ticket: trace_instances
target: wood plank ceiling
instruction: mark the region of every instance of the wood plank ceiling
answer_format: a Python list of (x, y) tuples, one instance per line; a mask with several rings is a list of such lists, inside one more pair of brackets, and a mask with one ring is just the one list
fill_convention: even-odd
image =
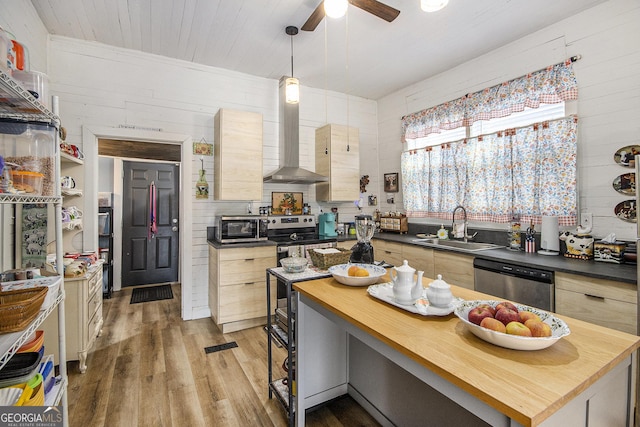
[[(345, 92), (371, 99), (377, 99), (401, 88), (439, 73), (604, 1), (600, 0), (481, 0), (451, 0), (448, 6), (439, 12), (428, 14), (420, 11), (419, 0), (382, 0), (402, 12), (391, 24), (350, 5), (347, 17), (335, 20), (325, 18), (314, 32), (300, 32), (294, 39), (294, 75), (300, 79), (302, 85)], [(290, 37), (283, 31), (287, 25), (302, 26), (321, 0), (30, 0), (50, 34), (98, 42), (274, 79), (291, 74)]]

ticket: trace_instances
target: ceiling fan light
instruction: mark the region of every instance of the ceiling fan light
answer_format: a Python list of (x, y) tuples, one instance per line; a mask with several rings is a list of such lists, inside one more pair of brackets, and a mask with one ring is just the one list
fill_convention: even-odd
[(299, 87), (299, 83), (298, 78), (290, 77), (285, 80), (285, 98), (287, 103), (291, 104), (295, 104), (299, 103), (300, 98)]
[(438, 11), (442, 9), (448, 4), (449, 0), (421, 0), (421, 9), (425, 12), (434, 12)]
[(324, 7), (326, 15), (332, 18), (340, 18), (344, 16), (347, 10), (348, 4), (348, 0), (324, 0)]

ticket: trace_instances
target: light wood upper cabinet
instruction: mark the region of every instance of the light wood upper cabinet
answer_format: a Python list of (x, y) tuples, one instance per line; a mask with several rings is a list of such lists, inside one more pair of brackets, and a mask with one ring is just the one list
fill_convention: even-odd
[(262, 114), (258, 113), (224, 109), (220, 109), (215, 116), (214, 155), (214, 189), (213, 194), (215, 200), (261, 200), (263, 188), (263, 123)]
[(555, 277), (555, 291), (556, 313), (603, 326), (633, 334), (637, 333), (636, 315), (637, 317), (637, 288), (635, 284), (607, 280), (578, 275), (556, 272)]
[(356, 200), (360, 197), (359, 188), (360, 171), (359, 158), (359, 129), (342, 125), (329, 124), (316, 130), (315, 143), (315, 172), (328, 177), (330, 181), (316, 184), (316, 199), (320, 201), (351, 201)]

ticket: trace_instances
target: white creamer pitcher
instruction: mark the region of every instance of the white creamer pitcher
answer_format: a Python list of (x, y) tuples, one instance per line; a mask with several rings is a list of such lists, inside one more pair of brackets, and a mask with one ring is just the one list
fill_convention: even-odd
[(408, 265), (408, 261), (404, 260), (403, 265), (399, 267), (394, 267), (389, 271), (393, 284), (393, 293), (397, 304), (410, 305), (414, 304), (422, 295), (423, 291), (422, 281), (423, 271), (417, 271), (417, 280), (415, 277), (416, 270)]

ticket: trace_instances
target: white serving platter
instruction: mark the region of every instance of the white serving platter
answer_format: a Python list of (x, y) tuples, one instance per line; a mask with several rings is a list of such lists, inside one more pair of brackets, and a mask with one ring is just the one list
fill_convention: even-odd
[(426, 288), (423, 292), (423, 296), (413, 305), (404, 305), (396, 302), (393, 293), (393, 282), (387, 282), (380, 284), (368, 286), (367, 292), (372, 296), (385, 302), (409, 312), (425, 316), (445, 316), (454, 312), (457, 305), (464, 301), (460, 298), (456, 298), (446, 307), (435, 307), (431, 305), (426, 297)]

